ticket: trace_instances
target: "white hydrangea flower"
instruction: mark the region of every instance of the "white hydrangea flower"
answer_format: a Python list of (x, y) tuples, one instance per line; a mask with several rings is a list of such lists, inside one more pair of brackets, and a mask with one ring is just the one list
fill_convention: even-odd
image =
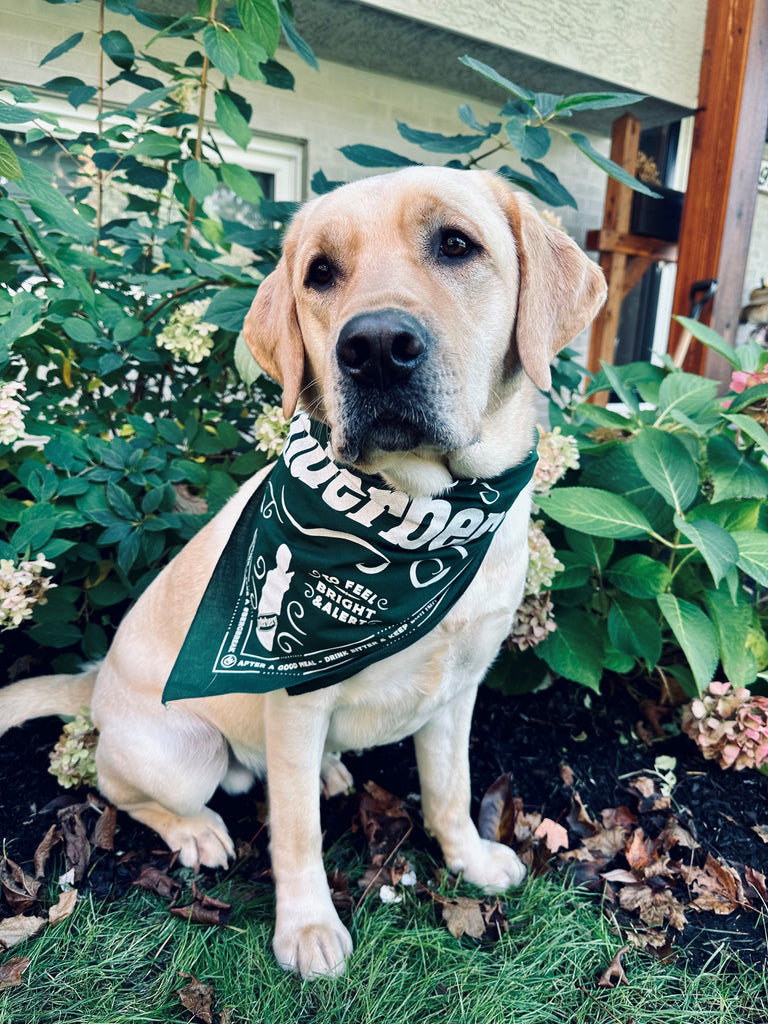
[(528, 533), (529, 561), (525, 584), (525, 595), (536, 595), (550, 588), (555, 574), (564, 568), (563, 564), (556, 558), (553, 546), (543, 531), (543, 521), (530, 520)]
[(550, 431), (545, 431), (539, 426), (540, 435), (537, 450), (539, 458), (533, 475), (534, 493), (539, 495), (546, 494), (565, 474), (570, 469), (577, 469), (579, 465), (579, 452), (576, 438), (563, 435), (559, 426)]
[(16, 397), (26, 391), (24, 383), (19, 381), (0, 384), (0, 444), (10, 445), (25, 436), (25, 428), (23, 415), (29, 408)]
[(64, 725), (63, 732), (49, 756), (49, 772), (55, 776), (61, 786), (67, 789), (83, 785), (96, 787), (97, 783), (97, 775), (95, 761), (95, 751), (98, 739), (98, 733), (84, 708), (72, 721)]
[(389, 885), (382, 885), (379, 891), (380, 900), (384, 903), (401, 903), (403, 899), (402, 895), (397, 893), (394, 887)]
[(290, 422), (284, 418), (280, 405), (264, 406), (262, 413), (256, 420), (254, 426), (254, 434), (258, 449), (267, 453), (269, 459), (275, 459), (280, 455), (290, 427)]
[(157, 347), (169, 350), (177, 358), (182, 358), (191, 364), (200, 363), (211, 351), (213, 347), (212, 334), (217, 330), (217, 326), (205, 322), (204, 317), (210, 303), (210, 299), (202, 299), (183, 304), (174, 311), (165, 327), (156, 337)]
[(39, 554), (36, 559), (22, 561), (18, 565), (11, 559), (0, 559), (0, 630), (6, 630), (18, 627), (23, 621), (31, 616), (35, 603), (45, 603), (45, 591), (56, 586), (50, 578), (42, 575), (43, 569), (54, 569), (54, 564), (45, 560), (44, 554)]

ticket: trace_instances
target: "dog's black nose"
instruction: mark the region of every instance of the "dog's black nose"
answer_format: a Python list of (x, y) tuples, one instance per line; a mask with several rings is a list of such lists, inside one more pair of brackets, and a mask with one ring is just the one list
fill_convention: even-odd
[(429, 337), (424, 326), (414, 316), (393, 308), (355, 315), (341, 329), (337, 343), (337, 357), (341, 370), (357, 382), (382, 389), (406, 381), (425, 356)]

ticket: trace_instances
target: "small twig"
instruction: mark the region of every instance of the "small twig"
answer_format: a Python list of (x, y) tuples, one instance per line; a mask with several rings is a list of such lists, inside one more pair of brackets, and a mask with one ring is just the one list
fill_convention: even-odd
[(576, 981), (575, 986), (600, 1007), (605, 1012), (616, 1021), (620, 1024), (625, 1024), (603, 1001), (597, 998), (582, 985)]
[(364, 890), (358, 902), (353, 908), (353, 912), (357, 912), (362, 905), (369, 891), (381, 874), (409, 836), (414, 828), (411, 824), (406, 832), (392, 850)]
[(146, 323), (156, 315), (170, 303), (179, 298), (196, 290), (218, 282), (212, 279), (204, 279), (183, 289), (176, 291), (161, 302), (151, 310), (142, 318), (142, 322)]
[(18, 231), (23, 241), (39, 270), (48, 281), (52, 283), (52, 279), (46, 269), (35, 252), (19, 220), (13, 219), (12, 223)]

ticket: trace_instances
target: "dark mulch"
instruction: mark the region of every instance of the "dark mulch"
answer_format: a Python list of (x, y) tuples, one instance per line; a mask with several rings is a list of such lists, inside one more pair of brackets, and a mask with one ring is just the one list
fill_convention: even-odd
[[(641, 717), (637, 704), (623, 689), (601, 699), (577, 686), (559, 684), (543, 692), (508, 699), (481, 687), (472, 733), (471, 750), (474, 811), (487, 787), (503, 772), (512, 772), (526, 811), (539, 811), (556, 820), (563, 820), (570, 803), (570, 793), (561, 782), (560, 766), (567, 763), (575, 775), (575, 789), (596, 818), (602, 809), (627, 803), (626, 775), (653, 769), (655, 757), (665, 753), (677, 758), (673, 809), (707, 851), (736, 866), (747, 865), (768, 875), (768, 848), (750, 826), (768, 823), (768, 777), (755, 772), (726, 772), (705, 761), (687, 738), (678, 734), (646, 746), (639, 742), (633, 728)], [(5, 842), (8, 856), (26, 866), (64, 799), (81, 800), (83, 795), (66, 795), (47, 771), (48, 753), (61, 731), (57, 720), (43, 720), (15, 730), (0, 739), (0, 842)], [(763, 964), (768, 954), (763, 915), (747, 911), (724, 915), (688, 912), (689, 923), (673, 948), (694, 969), (701, 969), (725, 947), (751, 965)], [(419, 790), (412, 742), (406, 742), (344, 757), (359, 785), (369, 779), (405, 799)], [(90, 884), (96, 894), (118, 898), (136, 872), (129, 866), (118, 864), (120, 852), (142, 849), (148, 853), (162, 846), (155, 835), (121, 814), (118, 819), (117, 854), (104, 855), (91, 873)], [(256, 812), (256, 800), (264, 797), (254, 793), (234, 799), (219, 793), (214, 802), (236, 839), (250, 840), (261, 831), (258, 847), (263, 851), (266, 842)], [(328, 844), (348, 831), (355, 811), (354, 798), (335, 798), (324, 810)], [(412, 834), (408, 842), (429, 844), (422, 832)], [(267, 865), (262, 857), (252, 870), (263, 873)], [(360, 836), (348, 840), (360, 846)]]

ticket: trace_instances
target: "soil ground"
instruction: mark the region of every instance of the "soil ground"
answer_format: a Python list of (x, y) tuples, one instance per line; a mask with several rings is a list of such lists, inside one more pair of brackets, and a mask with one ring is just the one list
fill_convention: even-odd
[[(557, 684), (540, 693), (507, 698), (481, 686), (473, 724), (471, 750), (474, 812), (487, 788), (504, 772), (511, 772), (526, 812), (538, 811), (557, 821), (566, 818), (571, 792), (562, 784), (561, 765), (569, 765), (575, 777), (574, 787), (591, 814), (599, 820), (600, 810), (628, 803), (627, 775), (640, 771), (653, 771), (655, 758), (664, 753), (677, 759), (672, 807), (680, 821), (693, 833), (705, 851), (738, 868), (746, 865), (768, 875), (768, 846), (752, 827), (768, 824), (768, 777), (752, 771), (724, 771), (702, 758), (692, 742), (680, 734), (644, 746), (633, 731), (640, 714), (637, 704), (622, 690), (600, 699), (575, 685)], [(47, 718), (12, 731), (0, 740), (0, 839), (12, 859), (29, 870), (32, 855), (63, 803), (81, 801), (83, 795), (62, 790), (47, 771), (48, 753), (61, 732), (59, 721)], [(673, 945), (677, 956), (697, 971), (728, 949), (748, 965), (764, 964), (768, 953), (764, 915), (746, 910), (725, 915), (688, 912), (688, 924)], [(370, 779), (418, 808), (418, 780), (411, 740), (344, 757), (359, 786)], [(256, 791), (234, 799), (219, 793), (213, 801), (236, 839), (251, 840), (261, 829), (256, 804), (264, 795)], [(361, 835), (348, 835), (356, 810), (355, 796), (334, 798), (325, 805), (326, 846), (341, 837), (340, 848), (364, 844)], [(118, 899), (133, 877), (113, 853), (91, 871), (90, 884), (96, 894)], [(155, 835), (121, 814), (118, 819), (118, 850), (152, 850), (163, 847)], [(415, 845), (429, 846), (430, 841), (420, 828), (408, 839)]]

